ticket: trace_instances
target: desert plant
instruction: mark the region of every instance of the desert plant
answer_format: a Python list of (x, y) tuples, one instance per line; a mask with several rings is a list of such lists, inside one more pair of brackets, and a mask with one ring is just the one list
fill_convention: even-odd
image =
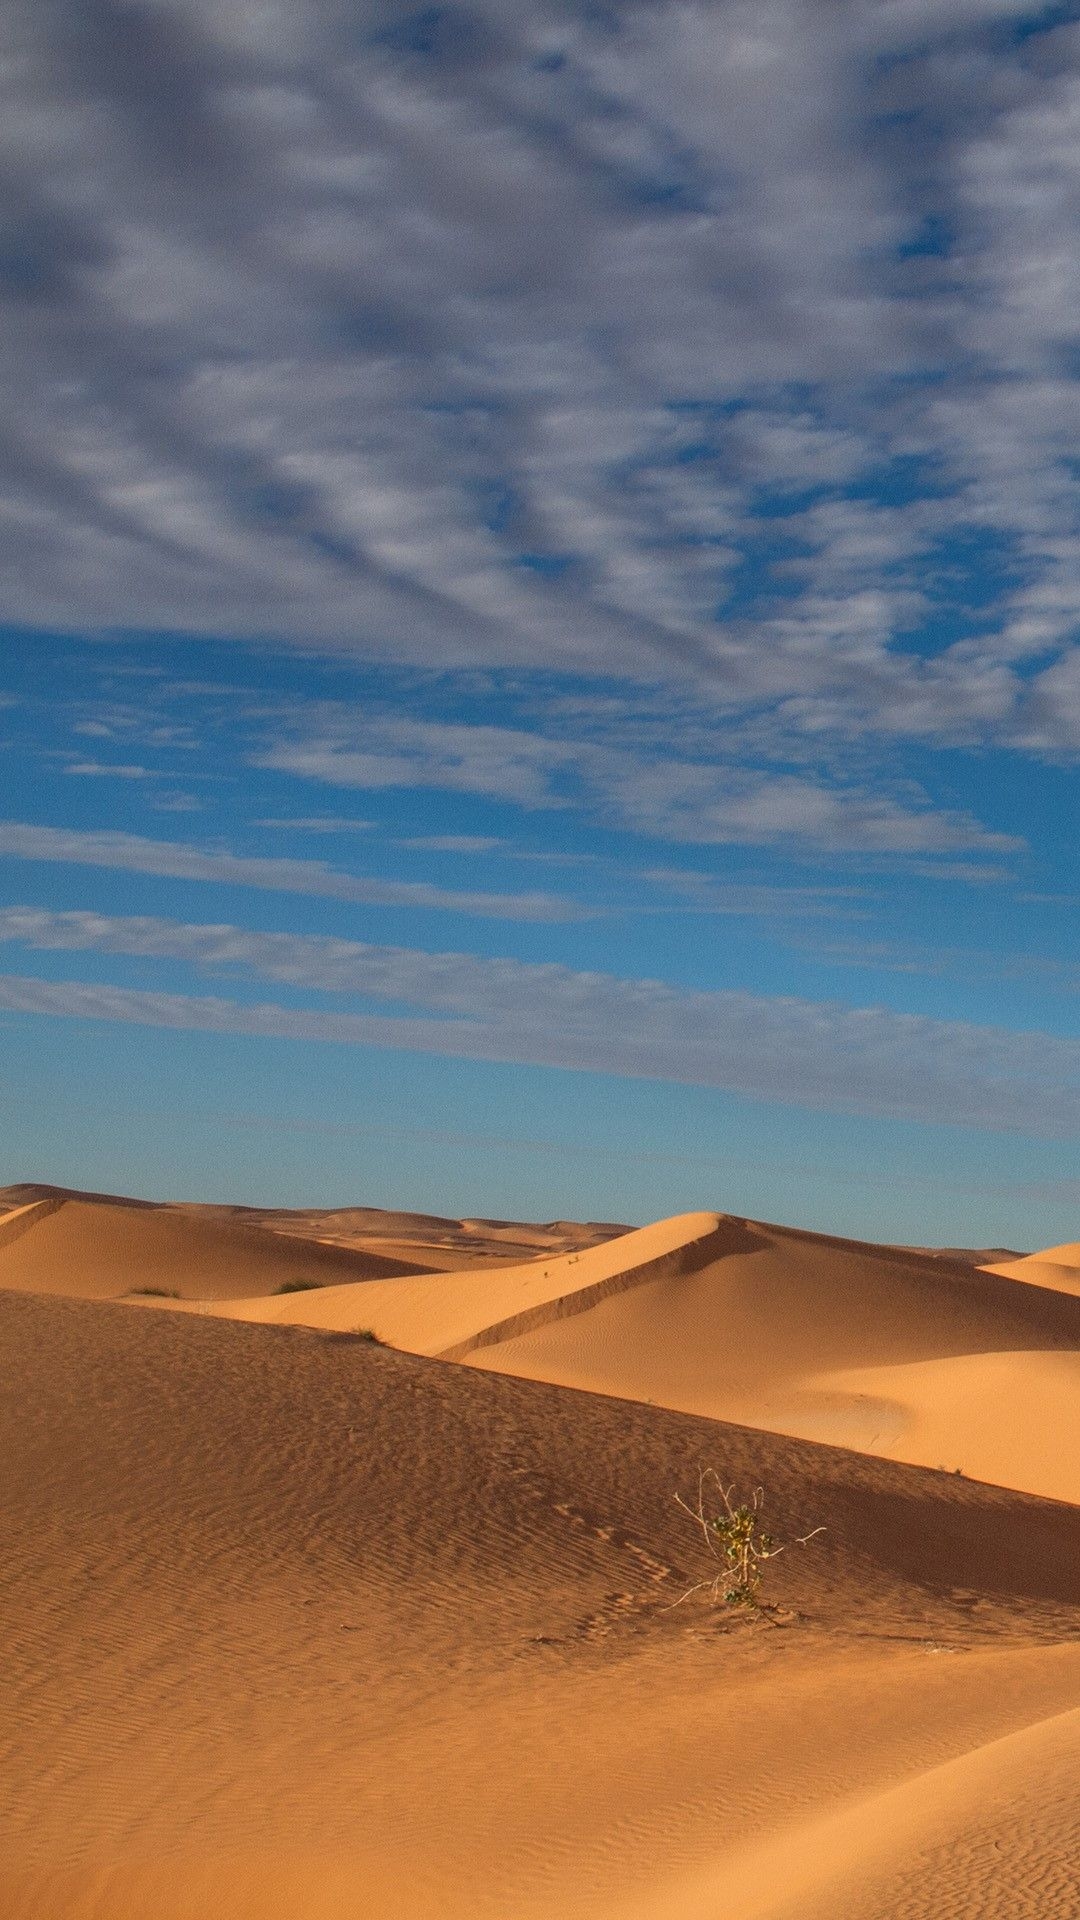
[[(710, 1556), (717, 1564), (716, 1574), (692, 1585), (675, 1604), (707, 1588), (713, 1600), (735, 1607), (758, 1608), (758, 1595), (765, 1563), (785, 1550), (760, 1523), (765, 1497), (760, 1485), (747, 1500), (736, 1501), (733, 1487), (725, 1487), (715, 1469), (700, 1469), (697, 1504), (692, 1506), (677, 1493), (676, 1502), (701, 1530)], [(819, 1526), (794, 1541), (801, 1546), (826, 1529)]]
[(275, 1295), (280, 1296), (310, 1290), (319, 1290), (321, 1283), (302, 1277), (296, 1276), (285, 1281), (275, 1289)]
[(369, 1327), (354, 1329), (354, 1337), (366, 1342), (379, 1345), (384, 1344), (375, 1331)]
[(130, 1289), (131, 1294), (143, 1297), (152, 1297), (179, 1300), (182, 1295), (177, 1291), (150, 1285)]

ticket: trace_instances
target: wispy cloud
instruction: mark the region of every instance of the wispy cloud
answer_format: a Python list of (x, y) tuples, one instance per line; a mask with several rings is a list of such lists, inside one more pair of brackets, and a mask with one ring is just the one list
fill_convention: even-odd
[(398, 844), (413, 850), (468, 855), (476, 855), (506, 849), (506, 843), (494, 836), (455, 834), (424, 836), (401, 840)]
[[(256, 764), (344, 789), (435, 788), (543, 810), (583, 807), (612, 824), (655, 839), (702, 844), (800, 845), (825, 850), (912, 855), (969, 852), (1013, 853), (1024, 846), (1020, 837), (987, 829), (968, 813), (935, 807), (924, 792), (910, 780), (893, 792), (798, 772), (749, 767), (713, 759), (689, 760), (678, 753), (678, 727), (651, 723), (648, 739), (624, 745), (608, 738), (499, 726), (428, 720), (395, 715), (358, 719), (350, 715), (324, 721), (321, 734), (267, 746), (253, 756)], [(631, 741), (642, 730), (630, 721), (625, 730)]]
[(154, 777), (152, 771), (138, 764), (104, 763), (89, 761), (70, 763), (64, 770), (70, 776), (119, 779), (124, 780), (146, 780)]
[(393, 1015), (248, 1004), (224, 998), (0, 976), (0, 1006), (10, 1011), (342, 1045), (400, 1048), (465, 1059), (482, 1059), (697, 1084), (811, 1108), (1071, 1138), (1080, 1131), (1080, 1041), (902, 1014), (883, 1009), (725, 991), (695, 992), (652, 981), (526, 963), (212, 926), (11, 909), (0, 916), (0, 938), (32, 947), (182, 960), (203, 968), (267, 978), (297, 988), (386, 1001), (421, 1010)]
[(160, 792), (152, 798), (150, 803), (153, 811), (169, 814), (188, 814), (202, 811), (202, 802), (194, 795), (180, 791)]
[(320, 815), (305, 817), (272, 817), (256, 819), (251, 823), (254, 827), (265, 830), (322, 834), (333, 834), (371, 831), (375, 823), (366, 819), (349, 817)]
[(320, 861), (242, 856), (171, 841), (159, 841), (122, 832), (73, 830), (0, 820), (0, 858), (57, 863), (145, 874), (163, 878), (206, 882), (303, 895), (358, 904), (422, 908), (525, 921), (567, 921), (583, 917), (589, 910), (566, 898), (537, 892), (513, 894), (455, 891), (420, 882), (390, 880), (341, 872)]

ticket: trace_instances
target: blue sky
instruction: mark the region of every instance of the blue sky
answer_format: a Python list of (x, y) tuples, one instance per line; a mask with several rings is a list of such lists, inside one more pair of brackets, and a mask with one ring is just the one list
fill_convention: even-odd
[(6, 1176), (189, 1197), (637, 1220), (700, 1204), (875, 1238), (1031, 1245), (1077, 1236), (1080, 1067), (1076, 762), (1080, 738), (1080, 28), (1076, 11), (981, 0), (668, 0), (667, 4), (402, 6), (39, 2), (6, 10), (0, 143), (1, 573), (0, 1078)]

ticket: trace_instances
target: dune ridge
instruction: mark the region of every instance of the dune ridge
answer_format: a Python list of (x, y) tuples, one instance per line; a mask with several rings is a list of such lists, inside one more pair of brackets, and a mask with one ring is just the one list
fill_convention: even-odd
[(715, 1213), (691, 1213), (659, 1222), (579, 1252), (502, 1267), (429, 1274), (352, 1289), (338, 1298), (232, 1301), (217, 1302), (211, 1310), (228, 1316), (348, 1331), (362, 1324), (387, 1343), (433, 1357), (453, 1359), (526, 1330), (585, 1311), (600, 1300), (652, 1280), (693, 1271), (742, 1239), (741, 1226)]
[(222, 1221), (204, 1221), (181, 1208), (60, 1194), (22, 1204), (0, 1219), (0, 1289), (80, 1295), (89, 1298), (118, 1298), (147, 1287), (198, 1299), (224, 1292), (257, 1294), (297, 1280), (316, 1287), (413, 1272), (413, 1266), (381, 1253), (364, 1253), (278, 1236), (262, 1228)]
[[(509, 1249), (530, 1259), (562, 1256), (612, 1238), (620, 1229), (594, 1223), (557, 1222), (541, 1227), (502, 1221), (462, 1220), (365, 1208), (303, 1211), (151, 1201), (27, 1183), (0, 1189), (0, 1287), (114, 1298), (147, 1288), (187, 1300), (273, 1295), (283, 1284), (299, 1280), (311, 1288), (504, 1263)], [(5, 1259), (3, 1248), (34, 1228), (33, 1241)], [(63, 1216), (44, 1232), (36, 1231), (55, 1214)]]

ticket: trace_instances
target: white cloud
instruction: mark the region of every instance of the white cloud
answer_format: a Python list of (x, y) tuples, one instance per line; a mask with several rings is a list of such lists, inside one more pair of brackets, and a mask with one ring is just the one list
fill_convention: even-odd
[(414, 850), (467, 855), (482, 854), (505, 849), (506, 843), (497, 837), (459, 834), (448, 834), (399, 840), (397, 844)]
[(252, 825), (262, 830), (330, 834), (371, 831), (376, 823), (365, 819), (349, 817), (320, 815), (320, 816), (278, 818), (268, 817), (255, 820)]

